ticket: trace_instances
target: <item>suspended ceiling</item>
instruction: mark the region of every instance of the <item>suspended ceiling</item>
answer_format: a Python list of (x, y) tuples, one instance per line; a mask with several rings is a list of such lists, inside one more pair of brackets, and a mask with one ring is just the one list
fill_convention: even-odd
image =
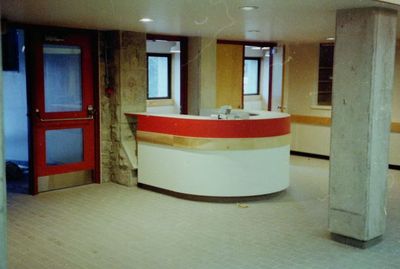
[[(117, 29), (153, 33), (194, 36), (204, 36), (222, 39), (243, 40), (286, 41), (303, 42), (324, 40), (328, 37), (334, 36), (335, 26), (335, 12), (339, 9), (344, 9), (377, 6), (398, 9), (396, 5), (386, 4), (373, 0), (212, 0), (1, 0), (1, 17), (11, 21), (34, 24), (51, 25), (91, 29)], [(240, 6), (258, 6), (258, 9), (251, 11), (243, 11)], [(154, 21), (150, 23), (143, 23), (138, 20), (144, 17), (152, 18)]]

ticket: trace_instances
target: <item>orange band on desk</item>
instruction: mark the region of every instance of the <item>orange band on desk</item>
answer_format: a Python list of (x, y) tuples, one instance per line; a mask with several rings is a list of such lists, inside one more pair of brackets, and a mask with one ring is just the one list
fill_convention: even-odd
[(137, 131), (141, 131), (166, 134), (181, 136), (212, 138), (246, 138), (269, 137), (285, 135), (290, 133), (290, 118), (288, 117), (281, 118), (263, 119), (235, 120), (199, 119), (193, 119), (169, 117), (155, 116), (150, 115), (130, 114), (136, 116), (138, 119)]

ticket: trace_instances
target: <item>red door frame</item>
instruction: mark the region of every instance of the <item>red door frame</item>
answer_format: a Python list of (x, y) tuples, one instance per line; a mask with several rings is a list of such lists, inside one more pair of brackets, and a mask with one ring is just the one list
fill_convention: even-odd
[[(45, 36), (63, 36), (68, 43), (72, 44), (76, 41), (72, 36), (79, 36), (86, 40), (86, 48), (89, 53), (82, 55), (82, 64), (85, 60), (91, 67), (92, 72), (87, 76), (82, 76), (82, 82), (83, 86), (93, 88), (93, 100), (87, 100), (89, 96), (83, 96), (83, 106), (81, 112), (40, 113), (40, 116), (49, 119), (54, 119), (58, 117), (86, 117), (87, 113), (85, 104), (90, 101), (94, 108), (94, 130), (84, 132), (84, 145), (86, 145), (85, 140), (94, 138), (93, 147), (86, 147), (84, 150), (93, 161), (90, 165), (94, 171), (93, 178), (93, 183), (100, 183), (100, 127), (98, 110), (99, 106), (98, 57), (98, 51), (97, 47), (98, 37), (98, 32), (96, 31), (49, 27), (28, 25), (22, 25), (25, 32), (27, 83), (28, 92), (29, 128), (29, 139), (30, 144), (29, 153), (31, 174), (30, 187), (32, 194), (38, 194), (38, 184), (37, 180), (39, 173), (39, 169), (35, 168), (40, 163), (44, 164), (45, 158), (45, 153), (35, 151), (34, 141), (44, 136), (44, 131), (41, 132), (35, 131), (34, 124), (40, 124), (35, 111), (36, 107), (40, 106), (40, 111), (44, 111), (43, 97), (42, 95), (44, 91), (38, 96), (34, 94), (39, 87), (43, 87), (43, 56), (42, 43), (54, 43), (50, 41), (45, 41)], [(89, 162), (76, 164), (68, 164), (57, 167), (46, 167), (47, 172), (39, 174), (42, 175), (65, 172), (71, 169), (84, 169), (89, 166)], [(55, 122), (48, 125), (48, 129), (63, 129), (85, 124), (85, 121), (74, 121), (74, 124), (70, 123), (63, 123), (64, 128)], [(61, 42), (55, 42), (57, 45)]]

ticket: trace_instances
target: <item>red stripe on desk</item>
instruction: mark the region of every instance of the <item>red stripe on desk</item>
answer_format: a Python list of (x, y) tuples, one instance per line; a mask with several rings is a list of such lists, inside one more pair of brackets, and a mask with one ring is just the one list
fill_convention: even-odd
[(142, 131), (183, 136), (196, 137), (219, 138), (245, 138), (268, 137), (290, 134), (290, 118), (288, 117), (281, 118), (263, 119), (235, 120), (194, 119), (168, 117), (134, 114), (125, 114), (129, 116), (136, 116), (138, 121), (137, 130)]

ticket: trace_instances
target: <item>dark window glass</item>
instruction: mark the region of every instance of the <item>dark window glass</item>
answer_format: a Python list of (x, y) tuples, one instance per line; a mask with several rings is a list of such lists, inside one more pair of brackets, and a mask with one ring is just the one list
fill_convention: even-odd
[(318, 105), (331, 105), (332, 95), (332, 87), (333, 71), (334, 49), (334, 44), (321, 44), (320, 47), (319, 68), (318, 89)]

